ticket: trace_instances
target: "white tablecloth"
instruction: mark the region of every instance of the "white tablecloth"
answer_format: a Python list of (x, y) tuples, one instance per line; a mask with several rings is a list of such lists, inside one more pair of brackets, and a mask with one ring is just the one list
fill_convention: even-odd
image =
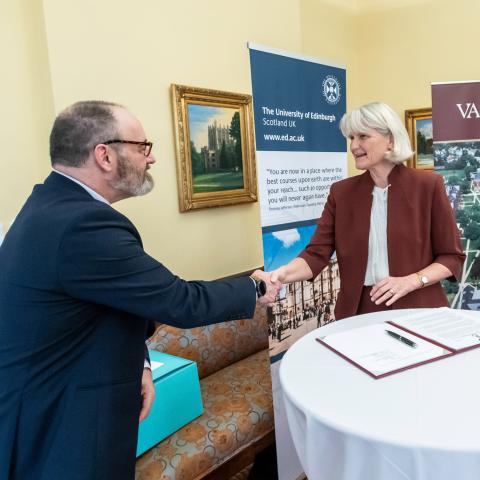
[(480, 348), (376, 380), (343, 359), (316, 341), (317, 337), (394, 318), (406, 314), (407, 309), (359, 316), (339, 321), (311, 332), (296, 342), (281, 360), (280, 375), (289, 426), (298, 455), (305, 472), (310, 480), (480, 480)]

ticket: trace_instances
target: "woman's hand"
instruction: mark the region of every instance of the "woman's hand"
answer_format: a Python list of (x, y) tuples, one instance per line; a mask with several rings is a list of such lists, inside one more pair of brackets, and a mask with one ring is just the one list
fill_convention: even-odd
[(421, 287), (417, 274), (411, 274), (403, 277), (388, 277), (382, 280), (373, 286), (370, 293), (372, 301), (378, 305), (384, 303), (388, 307), (404, 296), (413, 291)]
[(275, 284), (275, 283), (279, 282), (283, 284), (298, 281), (308, 280), (308, 279), (312, 278), (313, 274), (309, 266), (305, 260), (301, 257), (297, 257), (287, 264), (280, 267), (270, 272), (271, 277), (270, 278), (271, 282)]
[(287, 276), (287, 274), (285, 266), (282, 266), (270, 272), (270, 281), (275, 284), (275, 283), (279, 283), (284, 284)]

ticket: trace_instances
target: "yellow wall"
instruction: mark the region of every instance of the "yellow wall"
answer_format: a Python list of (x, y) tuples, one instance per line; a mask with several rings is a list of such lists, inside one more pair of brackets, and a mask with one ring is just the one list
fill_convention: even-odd
[(148, 136), (155, 142), (154, 151), (158, 162), (152, 170), (157, 186), (149, 196), (123, 201), (117, 206), (132, 219), (141, 232), (147, 251), (162, 261), (176, 273), (187, 278), (213, 278), (247, 270), (263, 264), (258, 203), (191, 212), (180, 214), (178, 207), (172, 113), (169, 86), (174, 83), (246, 93), (251, 93), (249, 61), (247, 40), (293, 51), (301, 50), (299, 2), (290, 0), (245, 0), (241, 2), (228, 0), (184, 0), (173, 2), (154, 0), (129, 1), (107, 0), (44, 0), (45, 15), (55, 108), (56, 112), (78, 99), (101, 98), (124, 103), (142, 120)]
[(475, 0), (392, 0), (360, 0), (362, 8), (359, 18), (359, 39), (362, 45), (361, 64), (362, 76), (360, 82), (363, 102), (379, 99), (387, 102), (403, 117), (405, 109), (425, 107), (431, 106), (431, 82), (439, 81), (472, 80), (480, 78), (480, 63), (477, 58), (478, 30), (477, 26), (480, 15), (480, 2)]
[(2, 153), (0, 159), (0, 234), (8, 228), (35, 183), (39, 182), (49, 170), (48, 135), (53, 116), (53, 111), (47, 52), (45, 42), (43, 15), (40, 2), (27, 0), (1, 0), (0, 5), (0, 50), (2, 66), (0, 97), (2, 117), (0, 121), (0, 134)]
[[(444, 0), (247, 0), (241, 2), (229, 0), (178, 0), (174, 2), (153, 0), (1, 0), (0, 5), (0, 47), (2, 55), (1, 121), (2, 155), (0, 159), (0, 222), (8, 226), (35, 182), (41, 181), (49, 169), (48, 152), (48, 135), (53, 116), (70, 103), (82, 99), (102, 98), (125, 103), (142, 121), (149, 136), (155, 143), (156, 164), (153, 171), (157, 186), (149, 196), (121, 202), (118, 207), (130, 217), (139, 228), (147, 250), (177, 273), (188, 278), (214, 278), (262, 265), (260, 226), (258, 203), (179, 214), (178, 207), (171, 105), (169, 86), (173, 83), (251, 93), (247, 41), (318, 57), (347, 67), (348, 108), (379, 99), (391, 104), (402, 117), (405, 109), (430, 106), (430, 82), (480, 78), (480, 65), (475, 58), (476, 26), (473, 20), (480, 16), (480, 4), (475, 0), (457, 0), (454, 5)], [(356, 173), (351, 162), (350, 173)]]

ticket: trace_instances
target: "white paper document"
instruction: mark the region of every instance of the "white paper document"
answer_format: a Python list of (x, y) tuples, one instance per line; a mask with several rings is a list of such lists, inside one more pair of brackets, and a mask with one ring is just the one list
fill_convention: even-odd
[(426, 313), (420, 313), (412, 315), (407, 315), (396, 318), (391, 323), (436, 342), (454, 351), (457, 351), (474, 346), (480, 345), (480, 315), (461, 310), (456, 310), (445, 307), (432, 310)]
[(426, 362), (449, 355), (451, 352), (387, 323), (380, 323), (322, 337), (318, 340), (332, 348), (332, 349), (375, 377), (383, 376), (408, 367)]

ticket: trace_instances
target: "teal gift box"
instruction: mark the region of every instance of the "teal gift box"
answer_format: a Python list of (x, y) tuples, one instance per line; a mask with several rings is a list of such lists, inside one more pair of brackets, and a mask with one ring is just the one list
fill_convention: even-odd
[(197, 366), (194, 361), (189, 360), (152, 350), (148, 350), (152, 366), (152, 373), (155, 390), (155, 399), (148, 417), (140, 423), (137, 450), (137, 457), (189, 422), (202, 414), (203, 410)]

